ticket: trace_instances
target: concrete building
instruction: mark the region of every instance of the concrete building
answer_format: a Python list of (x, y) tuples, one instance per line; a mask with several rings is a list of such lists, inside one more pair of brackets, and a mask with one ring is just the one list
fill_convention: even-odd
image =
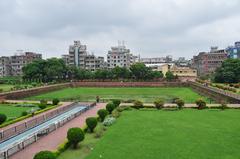
[(209, 75), (215, 72), (216, 69), (221, 66), (223, 61), (227, 59), (227, 54), (225, 50), (223, 49), (219, 50), (218, 47), (211, 47), (211, 48), (210, 52), (201, 52), (196, 56), (193, 57), (193, 68), (197, 69), (197, 72), (198, 76), (204, 76)]
[(141, 62), (145, 64), (158, 64), (165, 63), (169, 63), (173, 62), (173, 60), (172, 56), (169, 55), (165, 57), (148, 58), (141, 58), (140, 61)]
[(240, 58), (240, 40), (239, 42), (235, 42), (234, 46), (230, 46), (226, 48), (226, 51), (228, 55), (228, 58), (234, 58), (232, 59)]
[(13, 56), (7, 57), (0, 57), (0, 76), (18, 76), (22, 75), (22, 68), (26, 65), (32, 62), (37, 59), (42, 59), (42, 54), (39, 54), (31, 52), (24, 52), (26, 53), (19, 52), (19, 53)]
[(118, 43), (120, 44), (116, 47), (111, 47), (111, 49), (112, 50), (108, 51), (107, 58), (107, 66), (110, 70), (111, 69), (117, 66), (121, 67), (125, 67), (129, 68), (133, 63), (138, 62), (138, 56), (134, 56), (131, 52), (130, 54), (130, 49), (127, 49), (124, 44), (122, 44)]
[(70, 65), (75, 66), (79, 68), (86, 69), (91, 71), (95, 71), (95, 70), (104, 68), (105, 66), (104, 57), (98, 57), (92, 54), (89, 54), (87, 51), (87, 47), (86, 45), (82, 45), (80, 41), (74, 41), (74, 44), (69, 46), (69, 54), (65, 55), (62, 55), (62, 58), (67, 65)]

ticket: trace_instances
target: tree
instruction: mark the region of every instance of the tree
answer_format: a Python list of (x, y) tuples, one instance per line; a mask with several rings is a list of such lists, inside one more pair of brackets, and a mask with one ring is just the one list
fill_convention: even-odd
[(121, 100), (117, 99), (113, 99), (112, 102), (115, 106), (115, 107), (119, 107), (120, 103), (121, 105)]
[(146, 79), (146, 74), (147, 76), (149, 72), (149, 68), (146, 67), (144, 63), (136, 63), (130, 66), (130, 71), (132, 72), (133, 78), (134, 78), (138, 80)]
[(100, 121), (103, 122), (105, 118), (108, 114), (108, 111), (105, 109), (102, 109), (98, 110), (97, 114), (98, 114)]
[(240, 82), (240, 59), (228, 59), (223, 62), (221, 67), (217, 69), (216, 70), (214, 76), (214, 81), (218, 83), (236, 83)]
[(165, 73), (167, 74), (165, 75), (168, 82), (169, 81), (173, 81), (171, 80), (175, 79), (175, 77), (173, 73), (169, 71)]
[(53, 106), (54, 105), (59, 105), (57, 104), (61, 101), (57, 98), (54, 98), (52, 101)]
[(129, 78), (130, 74), (129, 68), (128, 70), (126, 67), (122, 67), (116, 66), (117, 67), (113, 68), (112, 72), (113, 74), (113, 78), (118, 79), (125, 79)]
[(202, 99), (198, 99), (197, 101), (196, 99), (196, 104), (198, 107), (198, 109), (205, 109), (206, 107), (206, 102), (203, 100)]
[(41, 151), (36, 154), (35, 155), (33, 159), (56, 159), (57, 158), (55, 154), (53, 152), (49, 151)]
[(106, 105), (106, 109), (109, 113), (110, 115), (115, 108), (115, 105), (111, 102)]
[(176, 103), (179, 109), (183, 109), (182, 108), (185, 104), (183, 100), (182, 99), (178, 99), (177, 98)]
[(6, 121), (7, 120), (7, 116), (4, 114), (0, 114), (0, 125)]
[(86, 122), (87, 126), (91, 133), (92, 133), (97, 125), (97, 119), (94, 117), (90, 117), (86, 119)]
[(70, 144), (73, 145), (73, 148), (76, 149), (79, 142), (83, 141), (84, 139), (84, 133), (81, 128), (70, 128), (67, 133), (67, 138)]

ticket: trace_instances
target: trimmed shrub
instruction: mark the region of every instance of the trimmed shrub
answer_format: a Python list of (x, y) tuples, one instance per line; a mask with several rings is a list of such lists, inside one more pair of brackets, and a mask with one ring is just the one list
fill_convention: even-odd
[(81, 128), (77, 128), (77, 127), (75, 128), (70, 128), (67, 133), (67, 138), (69, 142), (73, 147), (75, 149), (76, 149), (79, 142), (83, 141), (85, 136), (84, 137), (84, 133)]
[(164, 107), (164, 101), (160, 99), (156, 99), (154, 102), (155, 107), (158, 109), (160, 109)]
[(105, 118), (108, 114), (108, 111), (105, 109), (102, 109), (98, 110), (97, 114), (98, 114), (100, 121), (103, 122)]
[(116, 118), (120, 117), (121, 113), (115, 109), (112, 113), (112, 115), (111, 116), (115, 118)]
[(226, 103), (222, 103), (220, 106), (220, 109), (223, 110), (227, 109), (228, 108)]
[(87, 126), (91, 133), (94, 132), (95, 127), (96, 127), (98, 122), (96, 118), (94, 117), (90, 117), (86, 119), (86, 122)]
[(205, 109), (206, 107), (206, 102), (203, 100), (202, 99), (198, 99), (197, 101), (196, 99), (196, 104), (198, 107), (198, 109)]
[(114, 107), (119, 107), (120, 103), (121, 105), (121, 100), (117, 99), (113, 99), (115, 100), (112, 100), (112, 103), (116, 106)]
[(113, 117), (109, 117), (105, 119), (103, 123), (104, 126), (110, 126), (117, 120)]
[(7, 120), (7, 116), (4, 114), (0, 114), (0, 125), (6, 121)]
[(47, 105), (45, 104), (39, 104), (39, 108), (42, 109), (46, 109), (47, 107)]
[(144, 106), (143, 107), (143, 102), (142, 102), (138, 100), (134, 101), (133, 105), (134, 103), (133, 107), (137, 109), (143, 108)]
[(27, 111), (23, 111), (21, 115), (21, 116), (25, 116), (29, 114), (28, 113)]
[(58, 105), (60, 101), (60, 100), (56, 98), (52, 100), (52, 104), (54, 105)]
[(33, 159), (56, 159), (57, 158), (55, 154), (53, 152), (49, 151), (41, 151), (36, 154), (35, 155)]
[(182, 99), (178, 99), (177, 101), (176, 99), (176, 103), (178, 107), (178, 109), (182, 109), (182, 108), (185, 104), (185, 103)]
[(106, 109), (109, 113), (110, 115), (115, 108), (115, 105), (113, 103), (109, 103), (106, 105)]

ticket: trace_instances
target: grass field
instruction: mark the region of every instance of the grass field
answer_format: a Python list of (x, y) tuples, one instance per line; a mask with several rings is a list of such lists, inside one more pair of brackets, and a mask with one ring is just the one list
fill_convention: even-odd
[[(240, 134), (239, 136), (240, 126), (239, 122), (240, 118), (240, 110), (227, 110), (223, 111), (219, 110), (198, 110), (188, 109), (190, 110), (174, 111), (157, 111), (155, 110), (125, 111), (113, 126), (111, 126), (100, 140), (96, 144), (90, 154), (84, 158), (89, 159), (105, 158), (103, 159), (155, 159), (157, 158), (168, 159), (235, 159), (240, 157)], [(59, 158), (76, 159), (82, 159), (88, 151), (70, 149), (63, 153)], [(84, 144), (79, 147), (83, 148)]]
[(4, 84), (0, 84), (0, 89), (2, 89), (4, 93), (5, 92), (10, 91), (12, 87), (13, 89), (14, 85)]
[(19, 117), (20, 117), (23, 111), (31, 110), (33, 108), (25, 107), (16, 107), (15, 108), (16, 104), (0, 104), (0, 114), (4, 114), (6, 115), (8, 119)]
[(76, 99), (82, 101), (95, 101), (96, 97), (96, 96), (100, 96), (100, 99), (119, 99), (126, 100), (135, 99), (140, 100), (144, 102), (152, 102), (157, 98), (161, 98), (167, 102), (172, 102), (172, 99), (178, 97), (178, 98), (182, 98), (186, 103), (194, 103), (196, 99), (201, 98), (202, 98), (207, 101), (208, 99), (199, 95), (190, 88), (184, 88), (186, 87), (179, 88), (175, 87), (175, 88), (125, 88), (95, 88), (84, 87), (80, 88), (69, 88), (57, 91), (39, 95), (27, 98), (27, 99), (32, 100), (38, 100), (45, 99), (50, 100), (54, 98), (58, 98), (62, 100)]

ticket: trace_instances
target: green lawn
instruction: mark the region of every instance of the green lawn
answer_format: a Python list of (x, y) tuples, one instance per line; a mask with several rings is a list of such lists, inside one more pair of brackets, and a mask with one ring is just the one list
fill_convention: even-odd
[(23, 111), (31, 110), (33, 108), (25, 107), (16, 107), (15, 108), (16, 104), (0, 104), (0, 114), (4, 114), (6, 115), (8, 119), (20, 117)]
[[(240, 154), (240, 133), (240, 110), (227, 110), (223, 111), (219, 110), (192, 110), (194, 109), (185, 110), (187, 109), (179, 111), (159, 111), (153, 110), (127, 111), (123, 112), (121, 116), (114, 125), (109, 128), (101, 139), (97, 142), (92, 151), (85, 159), (95, 159), (99, 158), (108, 159), (177, 159), (234, 159), (239, 158)], [(68, 150), (61, 155), (60, 159), (64, 158), (71, 159), (81, 159), (85, 152), (77, 153), (81, 150)]]
[(5, 92), (10, 91), (12, 87), (13, 88), (15, 86), (8, 84), (0, 84), (0, 89), (4, 90), (2, 91)]
[(182, 87), (178, 87), (172, 88), (174, 87), (164, 88), (130, 88), (96, 88), (83, 87), (79, 88), (69, 88), (57, 91), (39, 95), (27, 98), (27, 99), (34, 100), (38, 100), (45, 99), (50, 100), (54, 98), (58, 98), (62, 100), (76, 99), (82, 101), (95, 101), (96, 97), (96, 96), (100, 96), (101, 99), (120, 99), (125, 100), (134, 99), (141, 100), (144, 102), (152, 102), (157, 98), (161, 98), (167, 102), (172, 102), (172, 99), (178, 97), (178, 98), (182, 98), (186, 103), (194, 103), (196, 99), (201, 98), (205, 99), (203, 100), (209, 100), (206, 98), (201, 96), (195, 92), (190, 88)]

